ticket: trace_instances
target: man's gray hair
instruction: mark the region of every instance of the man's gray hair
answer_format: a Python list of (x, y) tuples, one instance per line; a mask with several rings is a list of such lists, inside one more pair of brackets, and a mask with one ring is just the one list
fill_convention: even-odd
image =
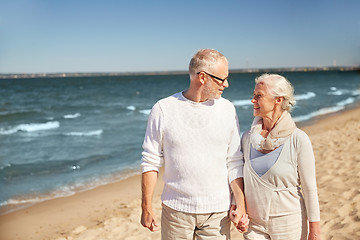
[(276, 74), (263, 74), (255, 79), (256, 84), (260, 83), (264, 83), (267, 88), (269, 93), (275, 98), (276, 97), (283, 97), (284, 99), (282, 106), (282, 109), (288, 111), (289, 113), (292, 109), (292, 107), (297, 103), (294, 99), (294, 89), (291, 83), (284, 77), (280, 75)]
[(197, 51), (192, 58), (189, 64), (189, 71), (190, 75), (194, 75), (201, 71), (209, 71), (209, 74), (221, 59), (227, 63), (228, 63), (228, 61), (224, 55), (217, 51), (213, 49), (202, 49), (198, 51)]

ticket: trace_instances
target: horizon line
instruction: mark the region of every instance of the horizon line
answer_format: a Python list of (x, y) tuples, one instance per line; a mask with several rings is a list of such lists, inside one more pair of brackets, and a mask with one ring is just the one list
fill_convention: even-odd
[[(173, 70), (171, 71), (149, 71), (127, 72), (64, 72), (42, 73), (0, 73), (0, 79), (11, 78), (25, 78), (48, 77), (84, 77), (88, 76), (92, 77), (99, 76), (126, 76), (149, 75), (185, 75), (189, 73), (188, 70)], [(320, 67), (290, 67), (268, 68), (257, 68), (235, 69), (229, 69), (229, 73), (250, 73), (273, 72), (287, 72), (326, 71), (360, 71), (360, 65), (358, 66), (342, 66)]]

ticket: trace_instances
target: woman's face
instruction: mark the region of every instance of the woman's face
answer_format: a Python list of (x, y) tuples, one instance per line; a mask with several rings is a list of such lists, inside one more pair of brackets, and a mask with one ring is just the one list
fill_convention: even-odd
[(253, 103), (253, 115), (256, 116), (264, 118), (264, 117), (269, 116), (267, 117), (272, 117), (273, 113), (274, 113), (275, 109), (276, 98), (275, 98), (269, 94), (265, 84), (260, 82), (255, 87), (253, 97), (254, 98), (250, 101)]

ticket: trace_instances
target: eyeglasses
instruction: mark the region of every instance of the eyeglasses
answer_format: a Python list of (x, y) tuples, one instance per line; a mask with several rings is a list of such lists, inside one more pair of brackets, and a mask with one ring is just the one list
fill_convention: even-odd
[(230, 76), (228, 76), (223, 79), (208, 73), (204, 71), (200, 71), (202, 72), (198, 72), (197, 74), (201, 74), (199, 73), (203, 72), (211, 77), (216, 79), (222, 82), (224, 82), (229, 79), (227, 78)]

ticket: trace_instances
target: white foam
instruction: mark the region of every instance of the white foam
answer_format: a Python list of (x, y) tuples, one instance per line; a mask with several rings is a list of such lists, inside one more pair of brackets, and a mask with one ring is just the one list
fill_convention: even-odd
[(6, 201), (0, 203), (0, 207), (7, 206), (7, 205), (11, 205), (28, 204), (32, 204), (44, 201), (44, 200), (48, 200), (47, 199), (43, 199), (36, 197), (37, 198), (25, 199), (18, 200), (16, 199), (10, 199)]
[[(18, 197), (11, 198), (3, 202), (0, 202), (0, 207), (6, 207), (10, 208), (6, 211), (1, 213), (2, 214), (14, 211), (14, 210), (23, 208), (48, 200), (57, 198), (70, 196), (82, 191), (90, 190), (96, 187), (108, 184), (114, 182), (122, 180), (132, 176), (139, 174), (137, 166), (134, 171), (130, 171), (119, 174), (97, 177), (77, 182), (73, 184), (69, 185), (62, 186), (56, 190), (49, 193), (40, 194), (31, 196), (26, 196), (22, 198), (16, 198)], [(73, 170), (77, 170), (79, 166), (75, 165), (77, 166), (73, 166)]]
[(353, 96), (357, 96), (360, 95), (360, 89), (353, 90), (345, 89), (333, 89), (331, 88), (332, 91), (327, 93), (329, 94), (327, 95), (335, 95), (339, 96), (341, 95), (348, 94)]
[(73, 170), (79, 170), (81, 167), (78, 165), (74, 165), (70, 168)]
[(296, 95), (294, 96), (295, 100), (306, 100), (314, 97), (317, 95), (313, 92), (307, 92), (309, 93), (298, 95)]
[(125, 108), (131, 111), (137, 110), (136, 109), (136, 107), (131, 105), (129, 106), (128, 106)]
[(299, 122), (308, 120), (317, 116), (318, 116), (335, 112), (339, 111), (343, 109), (344, 109), (344, 107), (340, 107), (339, 106), (335, 107), (323, 108), (317, 111), (310, 113), (311, 114), (295, 117), (293, 118), (295, 122)]
[(0, 170), (2, 170), (8, 167), (11, 167), (11, 164), (9, 163), (5, 163), (4, 165), (0, 166)]
[(328, 95), (334, 95), (339, 96), (344, 94), (343, 91), (337, 90), (336, 91), (328, 92)]
[(73, 119), (81, 116), (81, 114), (80, 113), (76, 113), (74, 114), (70, 114), (62, 116), (66, 119)]
[(148, 115), (151, 113), (151, 109), (146, 109), (144, 110), (140, 110), (139, 112), (143, 114)]
[(353, 96), (359, 96), (360, 94), (360, 89), (355, 89), (357, 90), (353, 90), (352, 93)]
[(102, 134), (103, 132), (104, 131), (100, 129), (100, 130), (91, 131), (87, 132), (73, 132), (67, 133), (64, 135), (71, 136), (98, 136)]
[(355, 102), (355, 98), (350, 97), (346, 99), (337, 103), (336, 106), (333, 107), (323, 108), (319, 110), (306, 115), (295, 117), (293, 118), (295, 122), (299, 122), (308, 120), (315, 117), (326, 114), (337, 112), (341, 110), (345, 109), (345, 106), (351, 104)]
[(9, 206), (17, 206), (20, 208), (28, 206), (48, 200), (56, 198), (70, 196), (75, 194), (74, 187), (70, 186), (63, 186), (58, 190), (51, 193), (52, 194), (44, 195), (31, 196), (24, 198), (18, 198), (20, 199), (15, 198), (11, 198), (5, 201), (0, 203), (0, 207)]
[(58, 121), (52, 121), (44, 123), (39, 123), (21, 124), (16, 126), (12, 128), (6, 130), (4, 129), (0, 129), (0, 134), (3, 135), (8, 135), (13, 134), (20, 131), (23, 132), (29, 132), (42, 131), (49, 130), (57, 128), (59, 128), (60, 124)]
[(345, 106), (351, 104), (355, 102), (355, 98), (351, 97), (350, 97), (346, 99), (337, 103), (337, 106)]
[(243, 100), (235, 100), (231, 102), (236, 106), (243, 106), (252, 105), (251, 99), (247, 99)]

